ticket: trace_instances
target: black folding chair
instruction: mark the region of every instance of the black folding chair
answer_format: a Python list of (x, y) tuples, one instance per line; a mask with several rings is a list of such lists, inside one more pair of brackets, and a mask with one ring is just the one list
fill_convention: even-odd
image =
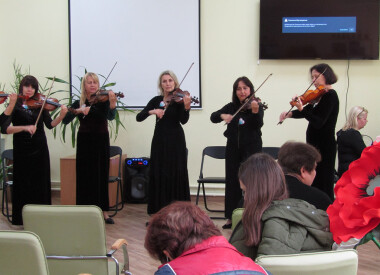
[[(206, 196), (204, 184), (206, 183), (221, 184), (225, 184), (226, 180), (225, 181), (225, 177), (204, 177), (203, 172), (205, 155), (215, 159), (225, 159), (225, 150), (226, 152), (225, 146), (209, 146), (203, 149), (201, 165), (199, 179), (197, 180), (198, 184), (197, 194), (196, 201), (196, 205), (198, 205), (199, 198), (200, 188), (202, 185), (204, 204), (206, 209), (211, 212), (225, 212), (225, 210), (221, 210), (209, 209), (207, 205), (207, 201)], [(212, 217), (210, 218), (217, 219), (225, 219), (225, 217)]]

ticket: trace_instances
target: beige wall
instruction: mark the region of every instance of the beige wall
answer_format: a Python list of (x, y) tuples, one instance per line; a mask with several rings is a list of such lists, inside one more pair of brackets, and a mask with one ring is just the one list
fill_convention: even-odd
[[(298, 61), (290, 60), (280, 61), (258, 60), (259, 24), (259, 0), (201, 0), (201, 69), (203, 110), (192, 110), (189, 122), (184, 126), (189, 152), (189, 165), (190, 185), (195, 186), (199, 173), (201, 153), (203, 148), (208, 145), (225, 145), (223, 134), (225, 126), (221, 124), (212, 124), (209, 120), (210, 114), (230, 101), (233, 81), (239, 76), (247, 75), (257, 88), (270, 72), (274, 74), (257, 94), (270, 108), (265, 112), (263, 132), (263, 146), (279, 146), (289, 139), (304, 141), (307, 123), (303, 120), (287, 120), (280, 126), (276, 126), (280, 112), (289, 109), (289, 101), (292, 96), (303, 93), (310, 83), (308, 69), (313, 65), (324, 61), (318, 60), (306, 60)], [(0, 0), (0, 9), (2, 13), (0, 20), (0, 61), (0, 83), (7, 83), (6, 90), (10, 90), (9, 84), (13, 79), (12, 63), (15, 60), (26, 68), (30, 67), (31, 73), (41, 80), (46, 76), (55, 76), (69, 80), (68, 15), (68, 0)], [(334, 86), (340, 98), (340, 111), (337, 125), (337, 129), (341, 128), (345, 120), (345, 103), (349, 108), (355, 105), (365, 106), (369, 111), (368, 124), (361, 132), (372, 137), (380, 135), (379, 127), (380, 109), (378, 105), (380, 97), (377, 82), (380, 71), (380, 61), (358, 61), (349, 62), (349, 70), (347, 61), (327, 61), (337, 73), (339, 80)], [(122, 111), (122, 118), (127, 130), (122, 130), (117, 140), (110, 143), (121, 146), (130, 157), (149, 156), (151, 139), (154, 126), (153, 116), (141, 123), (135, 122), (135, 115)], [(51, 132), (47, 130), (48, 140), (51, 158), (52, 180), (59, 183), (59, 157), (76, 153), (69, 143), (63, 144), (59, 138), (54, 139)], [(218, 164), (214, 169), (215, 173), (224, 173), (224, 164)], [(12, 136), (6, 136), (6, 148), (12, 148)], [(349, 80), (348, 98), (347, 103), (345, 99)], [(324, 41), (315, 41), (322, 46)], [(100, 42), (103, 34), (99, 34)]]

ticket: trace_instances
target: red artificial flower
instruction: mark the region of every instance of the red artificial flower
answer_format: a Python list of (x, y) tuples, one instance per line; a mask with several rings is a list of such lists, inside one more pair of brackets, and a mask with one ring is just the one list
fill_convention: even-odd
[(360, 158), (350, 164), (349, 168), (342, 176), (336, 184), (334, 190), (336, 198), (333, 204), (328, 207), (327, 212), (329, 216), (330, 224), (330, 230), (333, 235), (334, 241), (338, 244), (345, 242), (352, 238), (360, 239), (380, 224), (380, 188), (375, 187), (380, 185), (380, 142), (364, 149)]

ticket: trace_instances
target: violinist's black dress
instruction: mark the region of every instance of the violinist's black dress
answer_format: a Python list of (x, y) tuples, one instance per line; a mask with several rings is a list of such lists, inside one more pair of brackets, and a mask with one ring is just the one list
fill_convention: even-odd
[[(241, 163), (253, 154), (262, 151), (261, 127), (263, 126), (264, 111), (261, 105), (257, 114), (255, 114), (250, 110), (239, 112), (228, 125), (224, 135), (227, 139), (226, 152), (226, 169), (225, 206), (225, 217), (231, 219), (233, 210), (238, 206), (238, 204), (242, 197), (242, 192), (240, 188), (240, 184), (238, 178), (238, 171)], [(240, 106), (231, 102), (219, 110), (211, 114), (210, 120), (214, 123), (218, 123), (223, 121), (220, 116), (222, 114), (234, 114)]]
[[(80, 126), (78, 131), (77, 140), (76, 169), (76, 201), (77, 205), (96, 205), (104, 211), (109, 210), (108, 184), (109, 170), (109, 147), (110, 145), (107, 119), (111, 120), (115, 118), (115, 110), (109, 109), (109, 101), (96, 103), (92, 105), (90, 111), (86, 117), (82, 114), (78, 115)], [(62, 123), (67, 124), (74, 119), (75, 116), (69, 112), (64, 119)], [(73, 110), (79, 108), (79, 101), (75, 101), (72, 105)], [(89, 106), (88, 100), (85, 105)]]
[[(33, 137), (27, 132), (14, 133), (13, 138), (13, 153), (14, 157), (13, 170), (12, 205), (12, 224), (17, 225), (22, 225), (22, 207), (27, 204), (51, 204), (51, 188), (49, 152), (43, 124), (49, 129), (53, 128), (51, 125), (52, 120), (48, 111), (44, 110), (37, 125), (37, 129)], [(22, 105), (20, 101), (18, 101), (11, 115), (1, 122), (1, 132), (5, 134), (10, 123), (16, 126), (34, 125), (41, 109), (25, 109)]]
[[(148, 214), (152, 214), (156, 212), (173, 201), (190, 201), (190, 196), (187, 165), (187, 157), (185, 136), (181, 124), (187, 123), (189, 116), (189, 111), (186, 111), (183, 103), (172, 103), (166, 109), (164, 116), (159, 121), (156, 117), (156, 124), (153, 138), (151, 148), (148, 196)], [(150, 100), (146, 107), (137, 115), (136, 120), (139, 122), (145, 120), (149, 115), (149, 111), (155, 109), (162, 109), (163, 100), (163, 96), (157, 96)]]
[(316, 170), (316, 176), (313, 182), (313, 186), (323, 191), (334, 201), (334, 177), (335, 167), (336, 151), (335, 128), (339, 111), (339, 99), (335, 90), (331, 89), (322, 96), (318, 104), (313, 105), (311, 104), (306, 105), (301, 112), (297, 110), (292, 111), (292, 118), (305, 118), (309, 122), (306, 134), (306, 141), (318, 149), (322, 158), (318, 164)]

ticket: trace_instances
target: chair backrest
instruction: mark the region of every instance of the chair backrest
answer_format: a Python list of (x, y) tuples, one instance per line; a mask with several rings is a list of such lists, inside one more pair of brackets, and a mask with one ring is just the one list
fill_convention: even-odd
[(40, 238), (35, 233), (24, 231), (0, 231), (0, 274), (17, 274), (40, 275), (48, 275), (49, 273), (45, 252)]
[(219, 159), (225, 159), (226, 146), (208, 146), (204, 148), (202, 154), (202, 158), (200, 172), (200, 178), (203, 177), (203, 173), (204, 159), (205, 156), (208, 156), (212, 158)]
[(263, 147), (262, 150), (262, 152), (268, 154), (274, 158), (274, 159), (278, 159), (278, 153), (280, 148), (278, 147)]
[(51, 256), (106, 256), (106, 235), (103, 215), (101, 209), (96, 206), (45, 205), (26, 205), (23, 209), (23, 215), (24, 229), (35, 233), (40, 237), (45, 249), (48, 260), (49, 269), (51, 274), (78, 274), (82, 272), (90, 273), (94, 275), (99, 274), (108, 274), (107, 259), (77, 260), (70, 260), (50, 259)]
[(273, 255), (261, 256), (256, 259), (256, 263), (257, 263), (272, 273), (278, 275), (314, 275), (320, 274), (329, 275), (356, 275), (358, 267), (358, 255), (356, 250), (348, 249), (349, 250), (330, 251), (307, 253), (284, 255)]
[(118, 177), (121, 177), (121, 167), (122, 153), (122, 149), (118, 146), (110, 146), (110, 158), (117, 156), (119, 156), (119, 162), (118, 173)]

